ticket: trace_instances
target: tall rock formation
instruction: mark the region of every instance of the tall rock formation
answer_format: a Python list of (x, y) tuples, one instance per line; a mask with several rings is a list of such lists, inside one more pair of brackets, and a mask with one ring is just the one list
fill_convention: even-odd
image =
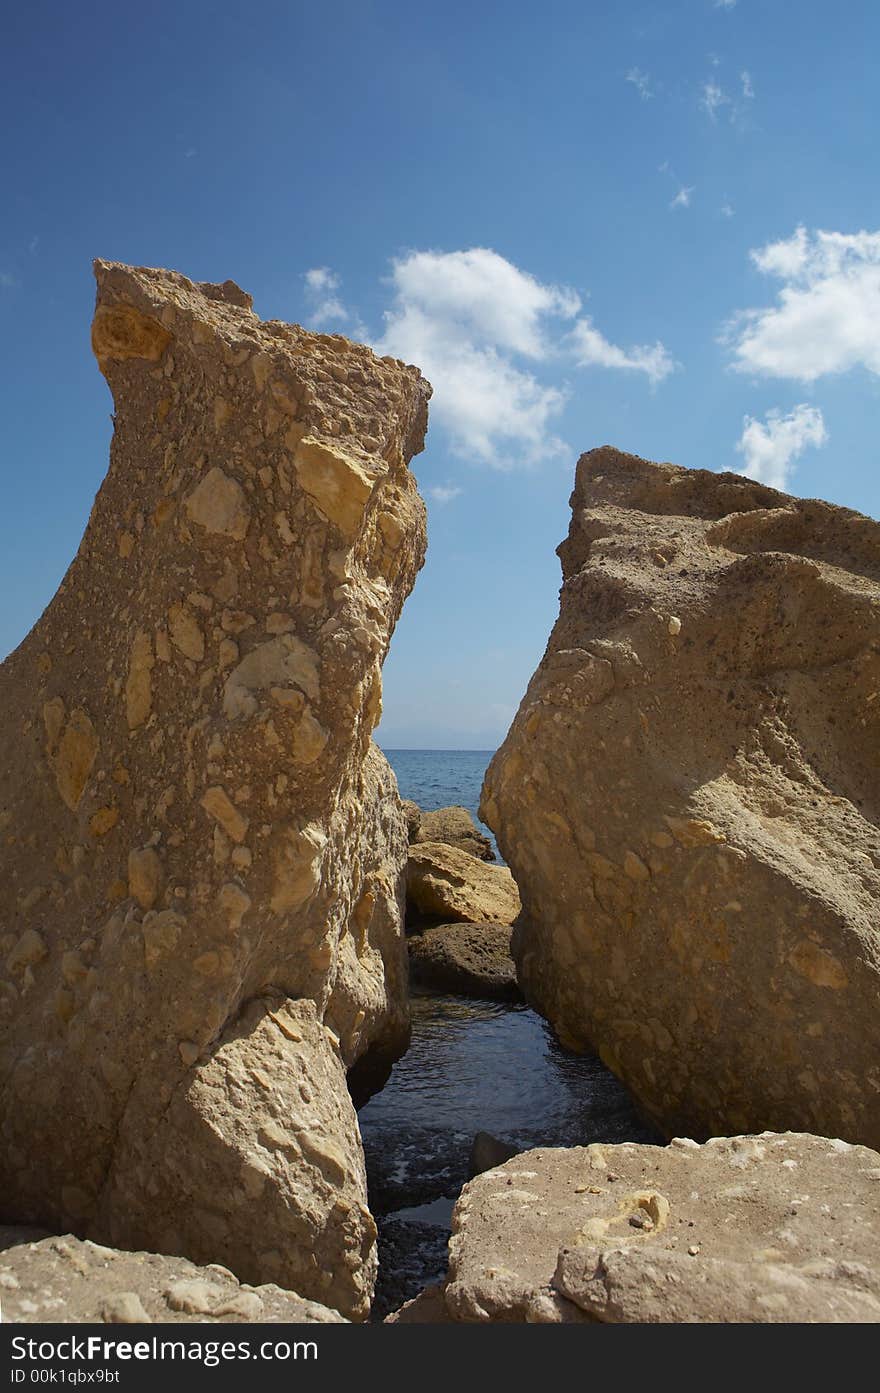
[(862, 515), (821, 502), (797, 500), (740, 476), (656, 465), (605, 447), (582, 456), (578, 464), (570, 533), (560, 549), (564, 577), (559, 619), (506, 740), (486, 773), (481, 815), (494, 830), (521, 892), (525, 912), (514, 943), (521, 984), (568, 1044), (594, 1047), (667, 1132), (698, 1136), (772, 1128), (810, 1131), (880, 1146), (880, 525)]
[(177, 273), (96, 262), (98, 297), (91, 342), (116, 404), (111, 462), (78, 554), (40, 622), (0, 669), (0, 881), (0, 1219), (68, 1228), (122, 1247), (148, 1248), (226, 1264), (243, 1282), (274, 1282), (357, 1317), (366, 1312), (375, 1266), (375, 1228), (367, 1207), (362, 1150), (344, 1071), (371, 1047), (399, 1047), (408, 1027), (401, 884), (408, 839), (392, 773), (369, 739), (381, 708), (381, 666), (393, 628), (425, 554), (425, 512), (406, 462), (423, 444), (430, 389), (415, 369), (349, 342), (257, 317), (237, 285), (195, 284)]

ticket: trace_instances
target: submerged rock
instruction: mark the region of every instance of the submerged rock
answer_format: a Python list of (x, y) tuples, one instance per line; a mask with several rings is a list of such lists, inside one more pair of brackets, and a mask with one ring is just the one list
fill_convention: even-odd
[(510, 954), (511, 926), (494, 923), (454, 923), (429, 926), (420, 933), (410, 935), (407, 942), (412, 980), (438, 990), (473, 996), (515, 1001), (523, 999), (516, 980), (516, 969)]
[(411, 840), (417, 843), (442, 843), (455, 847), (487, 862), (495, 861), (495, 856), (490, 840), (477, 827), (471, 814), (463, 806), (451, 806), (432, 811), (420, 811), (419, 826)]
[(559, 618), (510, 732), (486, 774), (481, 815), (493, 829), (521, 890), (525, 911), (513, 941), (520, 983), (567, 1045), (596, 1048), (666, 1132), (700, 1135), (790, 1127), (880, 1145), (880, 1032), (877, 918), (880, 901), (880, 524), (846, 509), (786, 496), (744, 477), (656, 465), (606, 447), (583, 456), (578, 465), (569, 537), (560, 549), (564, 575)]
[(469, 1158), (469, 1170), (472, 1178), (496, 1167), (519, 1153), (518, 1148), (484, 1131), (480, 1131), (475, 1135)]
[(0, 1219), (74, 1230), (109, 1243), (219, 1261), (253, 1284), (276, 1282), (359, 1318), (367, 1309), (375, 1268), (375, 1226), (367, 1208), (362, 1150), (344, 1071), (371, 1047), (393, 1050), (408, 1038), (407, 965), (400, 920), (407, 835), (393, 774), (369, 739), (381, 711), (381, 661), (425, 551), (425, 512), (406, 462), (423, 444), (429, 388), (414, 369), (342, 339), (258, 319), (238, 286), (195, 284), (180, 274), (98, 262), (93, 347), (115, 398), (112, 460), (77, 556), (40, 622), (0, 669), (0, 880)]
[(15, 1322), (86, 1323), (241, 1322), (345, 1323), (337, 1312), (271, 1284), (243, 1287), (223, 1265), (199, 1267), (183, 1258), (108, 1248), (69, 1234), (57, 1238), (22, 1229), (0, 1228), (0, 1292), (5, 1320)]
[(407, 867), (406, 890), (408, 914), (415, 913), (429, 919), (471, 923), (488, 921), (511, 926), (520, 911), (520, 897), (511, 873), (506, 867), (490, 866), (458, 848), (437, 842), (410, 845)]
[(561, 1322), (880, 1322), (880, 1212), (877, 1207), (880, 1155), (872, 1150), (805, 1134), (766, 1134), (714, 1139), (703, 1146), (683, 1138), (664, 1148), (631, 1144), (528, 1151), (472, 1180), (463, 1190), (454, 1212), (446, 1287), (430, 1289), (394, 1316), (400, 1322)]

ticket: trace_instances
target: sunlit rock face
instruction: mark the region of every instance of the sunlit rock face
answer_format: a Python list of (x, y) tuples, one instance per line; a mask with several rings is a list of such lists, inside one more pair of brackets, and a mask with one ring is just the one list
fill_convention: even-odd
[(795, 499), (740, 476), (659, 465), (604, 447), (579, 460), (569, 536), (560, 549), (563, 575), (559, 618), (511, 729), (487, 772), (481, 808), (517, 881), (525, 910), (513, 943), (521, 983), (567, 1044), (595, 1047), (666, 1132), (696, 1136), (791, 1128), (880, 1146), (880, 833), (880, 525), (864, 516), (821, 502)]
[(98, 297), (91, 342), (116, 408), (110, 466), (77, 556), (42, 619), (0, 670), (0, 881), (0, 1217), (228, 1265), (245, 1282), (276, 1282), (357, 1317), (366, 1311), (375, 1268), (374, 1225), (367, 1209), (361, 1145), (344, 1073), (368, 1048), (398, 1049), (409, 1024), (400, 910), (408, 837), (392, 773), (370, 739), (381, 710), (381, 667), (397, 617), (424, 558), (426, 516), (407, 462), (423, 445), (430, 389), (415, 369), (345, 340), (258, 318), (237, 285), (195, 284), (177, 273), (96, 262)]

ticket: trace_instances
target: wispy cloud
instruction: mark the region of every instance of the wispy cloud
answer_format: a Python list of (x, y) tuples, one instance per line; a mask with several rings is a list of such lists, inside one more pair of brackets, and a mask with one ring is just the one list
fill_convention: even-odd
[(754, 99), (754, 89), (750, 73), (746, 70), (743, 70), (740, 75), (742, 95), (744, 100), (750, 100)]
[(652, 384), (658, 383), (675, 370), (676, 365), (665, 346), (659, 341), (653, 345), (639, 345), (627, 350), (609, 342), (593, 325), (591, 319), (585, 315), (573, 328), (571, 338), (575, 345), (577, 366), (597, 366), (644, 374)]
[(745, 459), (744, 474), (778, 489), (788, 489), (796, 461), (807, 447), (820, 447), (827, 443), (828, 436), (821, 410), (811, 405), (799, 404), (785, 415), (778, 409), (767, 411), (764, 423), (749, 416), (744, 417), (743, 430), (736, 449)]
[(453, 485), (436, 485), (427, 489), (428, 496), (439, 504), (443, 505), (447, 504), (462, 494), (463, 491), (461, 487)]
[(625, 74), (625, 80), (636, 88), (642, 100), (648, 100), (654, 95), (650, 83), (649, 75), (642, 72), (638, 67), (633, 67)]
[(880, 376), (880, 232), (843, 233), (819, 231), (810, 233), (801, 225), (792, 236), (751, 251), (751, 260), (761, 272), (782, 282), (775, 305), (741, 311), (727, 324), (724, 337), (734, 350), (734, 367), (740, 371), (809, 382), (827, 374), (837, 374), (859, 367)]
[(344, 331), (354, 338), (361, 339), (368, 337), (368, 332), (359, 317), (348, 309), (340, 297), (341, 277), (328, 267), (315, 267), (304, 272), (304, 295), (308, 311), (306, 323), (309, 327), (321, 330)]
[(714, 0), (713, 8), (724, 10), (732, 10), (737, 5), (737, 0)]
[(720, 212), (722, 216), (728, 219), (735, 216), (735, 209), (728, 199), (721, 204)]
[(17, 278), (10, 272), (0, 270), (0, 288), (7, 289), (14, 288), (17, 284)]
[(670, 209), (685, 208), (690, 207), (692, 195), (696, 186), (682, 186), (671, 200), (669, 204)]
[(719, 84), (710, 79), (703, 83), (701, 90), (700, 105), (708, 114), (713, 121), (717, 120), (717, 113), (721, 107), (729, 103), (729, 98)]

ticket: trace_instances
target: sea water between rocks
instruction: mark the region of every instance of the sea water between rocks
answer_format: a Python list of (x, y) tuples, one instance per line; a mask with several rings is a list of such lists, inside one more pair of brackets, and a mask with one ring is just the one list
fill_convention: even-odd
[[(658, 1135), (640, 1118), (626, 1090), (594, 1055), (576, 1055), (560, 1046), (545, 1022), (526, 1006), (415, 991), (412, 1001), (413, 1034), (409, 1050), (395, 1065), (388, 1083), (359, 1112), (366, 1158), (371, 1208), (379, 1226), (380, 1271), (372, 1317), (378, 1320), (445, 1273), (452, 1207), (468, 1175), (469, 1154), (476, 1132), (485, 1131), (524, 1150), (543, 1145), (582, 1145), (597, 1141), (658, 1141)], [(458, 803), (477, 816), (480, 784), (492, 751), (386, 751), (403, 795), (427, 810)]]

